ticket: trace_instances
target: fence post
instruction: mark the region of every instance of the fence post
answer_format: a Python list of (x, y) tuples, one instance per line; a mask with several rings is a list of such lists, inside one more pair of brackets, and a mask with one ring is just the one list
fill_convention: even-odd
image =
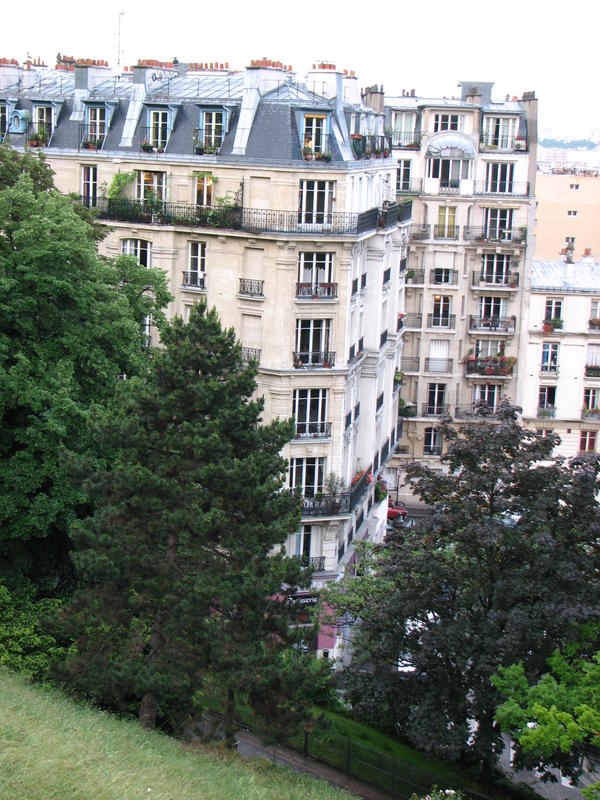
[(304, 746), (303, 748), (305, 757), (306, 755), (307, 757), (309, 753), (308, 746), (308, 732), (306, 729), (304, 732)]
[(395, 757), (392, 757), (392, 797), (395, 800), (396, 796), (395, 786), (396, 774), (396, 761)]
[(347, 743), (346, 764), (346, 771), (349, 776), (350, 773), (350, 746), (351, 742), (350, 737), (347, 737)]

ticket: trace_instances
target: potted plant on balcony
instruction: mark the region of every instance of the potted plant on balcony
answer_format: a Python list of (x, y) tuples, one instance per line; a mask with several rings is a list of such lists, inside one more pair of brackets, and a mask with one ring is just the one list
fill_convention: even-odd
[(600, 318), (591, 318), (589, 321), (589, 327), (596, 330), (600, 329)]
[(555, 318), (551, 319), (551, 325), (553, 330), (558, 330), (563, 328), (563, 320), (559, 318)]
[(417, 413), (416, 405), (410, 403), (406, 403), (403, 398), (400, 398), (398, 402), (398, 415), (406, 418), (415, 417)]
[(141, 150), (144, 152), (153, 152), (154, 149), (152, 144), (151, 144), (147, 138), (144, 138), (144, 139), (141, 144)]

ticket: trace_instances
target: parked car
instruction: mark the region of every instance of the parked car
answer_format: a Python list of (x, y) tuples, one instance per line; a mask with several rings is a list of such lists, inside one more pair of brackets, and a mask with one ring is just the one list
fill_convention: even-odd
[(400, 501), (392, 501), (391, 498), (388, 502), (387, 520), (392, 521), (399, 519), (405, 519), (407, 515), (407, 509), (404, 503)]

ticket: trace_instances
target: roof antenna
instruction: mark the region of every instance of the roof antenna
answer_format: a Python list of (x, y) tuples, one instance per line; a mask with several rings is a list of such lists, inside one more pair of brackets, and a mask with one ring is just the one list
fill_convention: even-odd
[(121, 18), (125, 12), (120, 11), (118, 14), (118, 33), (117, 56), (117, 74), (120, 80), (121, 70)]

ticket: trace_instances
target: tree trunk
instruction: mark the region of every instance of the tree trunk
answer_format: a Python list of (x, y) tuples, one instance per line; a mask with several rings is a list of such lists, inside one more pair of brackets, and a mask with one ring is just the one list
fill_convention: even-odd
[(225, 746), (229, 749), (233, 749), (235, 742), (235, 732), (236, 728), (235, 721), (235, 693), (234, 689), (230, 688), (228, 690), (226, 710), (224, 720)]
[(152, 692), (147, 692), (143, 697), (140, 705), (139, 714), (139, 721), (144, 728), (151, 729), (155, 727), (157, 712), (157, 700), (155, 694)]

